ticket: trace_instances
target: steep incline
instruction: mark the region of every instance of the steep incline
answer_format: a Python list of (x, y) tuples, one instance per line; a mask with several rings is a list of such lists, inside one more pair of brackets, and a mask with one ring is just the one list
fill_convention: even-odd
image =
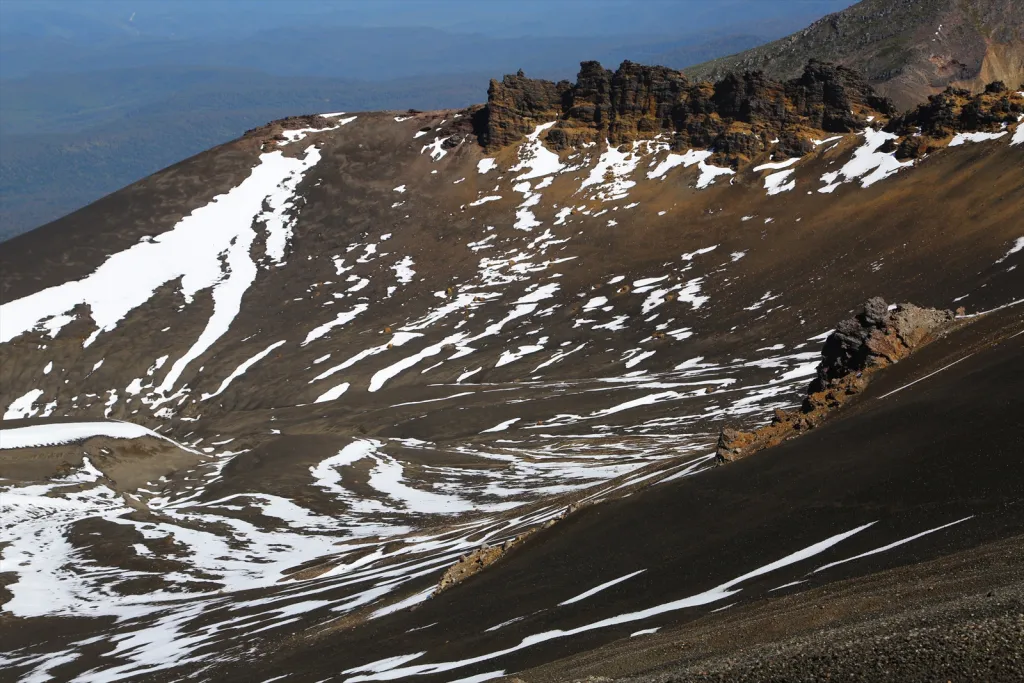
[[(654, 604), (625, 596), (613, 605), (579, 599), (580, 612), (550, 611), (514, 630), (495, 629), (457, 652), (436, 650), (445, 633), (411, 621), (431, 610), (464, 609), (476, 577), (432, 597), (447, 567), (544, 546), (547, 529), (578, 524), (567, 510), (585, 509), (590, 525), (622, 497), (637, 529), (647, 495), (632, 495), (663, 480), (716, 501), (722, 480), (733, 481), (734, 511), (713, 534), (678, 517), (652, 517), (651, 544), (636, 538), (650, 571), (666, 579), (693, 559), (664, 549), (680, 535), (733, 559), (747, 552), (727, 540), (758, 538), (761, 517), (742, 515), (740, 476), (713, 469), (715, 439), (723, 423), (754, 426), (801, 402), (828, 332), (870, 296), (949, 309), (1016, 311), (1024, 276), (1024, 95), (995, 86), (982, 95), (952, 91), (902, 117), (851, 71), (816, 62), (787, 83), (748, 74), (696, 85), (677, 72), (626, 64), (614, 72), (586, 63), (576, 84), (551, 84), (515, 76), (494, 85), (489, 105), (460, 111), (316, 115), (280, 121), (173, 167), (4, 246), (0, 254), (0, 593), (4, 675), (67, 680), (180, 679), (206, 666), (244, 661), (278, 643), (329, 651), (333, 677), (354, 681), (411, 663), (418, 651), (431, 663), (493, 651), (494, 641), (593, 623)], [(852, 511), (833, 525), (801, 525), (827, 503), (817, 497), (797, 521), (778, 517), (764, 543), (795, 535), (719, 581), (689, 580), (678, 591), (718, 586), (782, 555), (875, 521)], [(587, 544), (583, 572), (559, 559), (552, 567), (571, 584), (553, 582), (534, 599), (550, 606), (616, 578), (597, 571), (605, 558)], [(602, 625), (512, 659), (505, 667), (538, 664), (605, 641)], [(939, 489), (927, 490), (901, 524), (859, 536), (880, 543), (921, 530)], [(945, 511), (975, 515), (973, 488)], [(527, 598), (485, 615), (518, 620)], [(862, 471), (865, 492), (881, 469), (879, 454)], [(968, 526), (965, 546), (989, 537)], [(1014, 482), (1010, 460), (997, 483)]]
[(808, 59), (815, 58), (839, 63), (859, 70), (881, 93), (890, 97), (902, 108), (916, 104), (951, 85), (976, 90), (995, 80), (1003, 80), (1012, 87), (1024, 83), (1024, 5), (1014, 0), (864, 0), (843, 11), (824, 17), (802, 31), (763, 46), (686, 69), (686, 73), (695, 78), (715, 80), (732, 71), (760, 70), (775, 78), (790, 78), (798, 75)]

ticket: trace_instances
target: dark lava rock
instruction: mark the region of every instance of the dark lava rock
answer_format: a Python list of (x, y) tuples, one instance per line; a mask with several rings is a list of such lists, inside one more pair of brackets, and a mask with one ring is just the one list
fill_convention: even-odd
[(557, 121), (544, 140), (556, 151), (584, 142), (607, 140), (614, 146), (662, 133), (673, 135), (672, 149), (714, 148), (718, 161), (735, 165), (741, 159), (755, 157), (775, 145), (780, 156), (800, 156), (814, 148), (806, 131), (848, 132), (865, 125), (867, 113), (885, 119), (894, 112), (891, 101), (877, 95), (856, 72), (843, 67), (812, 60), (800, 77), (788, 82), (774, 81), (760, 72), (727, 75), (717, 83), (692, 83), (680, 71), (626, 61), (614, 72), (593, 61), (582, 63), (575, 83), (528, 79), (521, 73), (491, 83), (487, 105), (474, 115), (474, 131), (483, 145), (493, 149), (519, 141), (540, 123)]
[(459, 146), (463, 141), (463, 137), (458, 134), (454, 134), (445, 139), (442, 143), (440, 148), (447, 150), (452, 149)]
[(811, 125), (828, 132), (847, 133), (862, 127), (866, 123), (863, 118), (853, 113), (855, 107), (868, 108), (889, 117), (897, 112), (890, 99), (878, 96), (858, 72), (842, 66), (811, 60), (800, 77), (786, 84), (786, 95), (793, 103), (798, 114), (807, 117)]
[(821, 392), (844, 376), (895, 362), (905, 357), (935, 333), (953, 322), (955, 316), (952, 311), (922, 308), (909, 304), (899, 304), (891, 312), (883, 299), (876, 297), (867, 301), (859, 315), (840, 322), (835, 331), (826, 339), (816, 377), (809, 389), (809, 393)]
[(808, 387), (807, 395), (798, 411), (791, 412), (776, 410), (771, 423), (748, 433), (727, 426), (721, 429), (716, 447), (718, 463), (730, 462), (753, 454), (817, 426), (833, 411), (861, 392), (867, 385), (872, 373), (909, 355), (951, 324), (956, 319), (952, 311), (922, 308), (909, 304), (896, 305), (892, 310), (882, 298), (876, 297), (867, 301), (855, 317), (840, 322), (833, 333), (826, 339), (816, 377)]
[[(998, 131), (1005, 125), (1015, 124), (1024, 109), (1024, 97), (1008, 91), (1003, 83), (995, 82), (988, 85), (983, 93), (973, 94), (967, 90), (951, 87), (929, 98), (928, 102), (905, 114), (893, 118), (885, 129), (901, 136), (921, 136), (937, 140), (946, 138), (959, 132), (974, 131)], [(920, 144), (912, 145), (900, 151), (902, 155), (917, 156), (923, 153)]]
[(475, 122), (482, 144), (489, 147), (501, 147), (520, 140), (537, 125), (557, 117), (562, 108), (561, 93), (569, 88), (568, 81), (556, 84), (549, 81), (527, 78), (522, 71), (515, 75), (506, 75), (502, 81), (492, 80), (488, 92), (488, 104)]

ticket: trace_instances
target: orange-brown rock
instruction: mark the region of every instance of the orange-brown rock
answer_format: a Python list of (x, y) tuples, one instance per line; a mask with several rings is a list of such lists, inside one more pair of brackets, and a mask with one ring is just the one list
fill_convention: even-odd
[(691, 81), (681, 72), (665, 67), (647, 66), (625, 61), (614, 73), (595, 62), (583, 62), (575, 84), (529, 79), (521, 73), (491, 83), (487, 105), (474, 116), (474, 126), (482, 144), (492, 149), (520, 141), (540, 123), (557, 122), (545, 135), (545, 143), (556, 151), (581, 143), (608, 140), (613, 146), (664, 133), (671, 134), (673, 149), (713, 148), (721, 161), (753, 158), (771, 147), (777, 157), (798, 156), (810, 151), (815, 131), (846, 133), (866, 125), (869, 116), (882, 122), (895, 113), (892, 103), (876, 94), (855, 70), (811, 60), (800, 77), (787, 82), (773, 81), (760, 72), (729, 74), (716, 83)]
[(996, 81), (989, 84), (983, 92), (975, 94), (967, 90), (950, 87), (941, 93), (929, 97), (928, 102), (904, 114), (893, 118), (887, 126), (887, 130), (902, 136), (896, 150), (898, 159), (916, 158), (945, 145), (949, 138), (957, 133), (966, 131), (997, 132), (1011, 126), (1017, 126), (1024, 109), (1024, 96), (1018, 91), (1011, 90), (1002, 82)]
[(717, 444), (716, 453), (719, 462), (730, 462), (756, 453), (816, 427), (832, 412), (865, 389), (873, 373), (908, 356), (919, 347), (926, 344), (951, 326), (956, 318), (951, 311), (922, 308), (909, 304), (900, 304), (891, 309), (882, 298), (874, 298), (865, 303), (862, 311), (855, 317), (841, 322), (825, 342), (816, 378), (810, 385), (800, 408), (791, 412), (776, 410), (770, 424), (749, 432), (726, 427), (721, 430)]

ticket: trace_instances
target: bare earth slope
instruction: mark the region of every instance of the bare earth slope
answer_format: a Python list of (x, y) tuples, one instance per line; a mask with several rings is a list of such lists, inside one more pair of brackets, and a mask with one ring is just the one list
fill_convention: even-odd
[[(926, 560), (1019, 534), (1021, 306), (1024, 283), (1024, 94), (996, 86), (979, 96), (952, 91), (904, 118), (850, 71), (815, 62), (787, 83), (743, 73), (710, 85), (628, 63), (613, 72), (588, 62), (575, 83), (549, 84), (515, 75), (495, 84), (487, 108), (420, 113), (325, 114), (279, 121), (172, 167), (0, 248), (0, 679), (113, 680), (369, 680), (480, 681), (560, 660), (651, 628), (680, 627), (713, 609), (761, 596), (824, 565), (911, 538), (888, 549), (814, 574), (810, 587)], [(870, 297), (960, 311), (954, 331), (884, 371), (839, 415), (803, 437), (725, 467), (715, 467), (715, 440), (723, 424), (752, 428), (801, 403), (832, 328)], [(438, 593), (439, 580), (455, 564), (480, 571)]]
[(792, 36), (731, 56), (686, 69), (686, 73), (696, 78), (716, 79), (731, 71), (762, 70), (776, 78), (792, 77), (799, 73), (810, 57), (839, 63), (858, 69), (882, 93), (891, 97), (900, 107), (908, 107), (951, 85), (975, 89), (994, 80), (1003, 80), (1013, 86), (1024, 83), (1024, 6), (1014, 0), (864, 0), (849, 8), (824, 18)]

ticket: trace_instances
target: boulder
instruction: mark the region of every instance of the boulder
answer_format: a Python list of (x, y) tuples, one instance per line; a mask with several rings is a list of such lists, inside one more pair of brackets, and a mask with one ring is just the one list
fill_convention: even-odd
[(817, 426), (833, 411), (864, 390), (874, 372), (904, 358), (951, 326), (956, 319), (953, 311), (922, 308), (909, 303), (890, 307), (881, 297), (868, 300), (854, 317), (840, 322), (826, 340), (816, 374), (799, 409), (795, 411), (776, 410), (770, 423), (749, 433), (726, 426), (721, 429), (716, 447), (716, 456), (719, 463), (729, 462), (748, 456)]

